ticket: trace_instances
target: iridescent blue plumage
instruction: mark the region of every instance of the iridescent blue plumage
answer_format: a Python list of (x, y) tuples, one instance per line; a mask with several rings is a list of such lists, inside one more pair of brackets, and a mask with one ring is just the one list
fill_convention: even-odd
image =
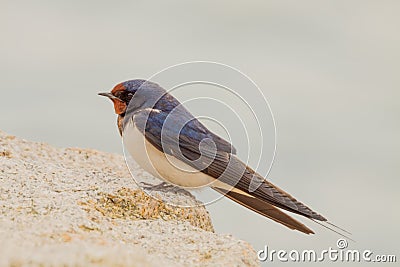
[[(162, 138), (166, 139), (165, 142), (173, 140), (168, 140), (168, 136), (179, 136), (179, 146), (194, 149), (198, 152), (199, 148), (201, 142), (208, 139), (216, 145), (208, 148), (209, 151), (213, 151), (216, 149), (220, 152), (232, 153), (235, 154), (236, 150), (230, 143), (211, 132), (199, 121), (175, 98), (164, 89), (155, 83), (144, 80), (131, 80), (123, 83), (127, 91), (135, 94), (129, 105), (134, 107), (133, 113), (137, 109), (146, 109), (147, 111), (140, 114), (136, 114), (136, 120), (139, 128), (149, 140), (149, 138), (153, 139), (152, 143), (161, 141), (162, 128), (165, 132)], [(160, 143), (157, 148), (163, 151), (163, 147)], [(144, 99), (143, 103), (137, 104)], [(208, 149), (205, 145), (204, 149)], [(141, 95), (147, 96), (145, 98)]]

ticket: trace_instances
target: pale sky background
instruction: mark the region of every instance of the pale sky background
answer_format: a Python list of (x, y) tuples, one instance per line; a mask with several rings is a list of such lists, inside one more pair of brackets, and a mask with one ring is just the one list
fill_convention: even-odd
[[(350, 243), (350, 248), (363, 250), (368, 248), (378, 254), (396, 254), (399, 261), (400, 219), (399, 211), (400, 165), (400, 48), (400, 1), (286, 1), (267, 1), (147, 1), (0, 1), (0, 113), (0, 129), (17, 136), (61, 147), (85, 147), (122, 154), (122, 148), (111, 103), (95, 95), (101, 91), (109, 91), (116, 83), (133, 78), (146, 78), (170, 65), (193, 60), (210, 60), (230, 65), (242, 71), (254, 80), (267, 98), (274, 113), (277, 126), (278, 151), (269, 179), (327, 217), (331, 221), (351, 231), (357, 243)], [(218, 233), (228, 233), (251, 243), (257, 251), (267, 245), (272, 249), (314, 249), (318, 251), (335, 246), (338, 236), (305, 219), (300, 219), (316, 231), (317, 235), (309, 236), (290, 230), (234, 204), (228, 200), (222, 200), (208, 207)], [(271, 151), (268, 145), (263, 152), (269, 155)], [(188, 94), (197, 97), (197, 92), (193, 90)], [(240, 149), (245, 143), (234, 143)], [(252, 145), (257, 147), (257, 139)]]

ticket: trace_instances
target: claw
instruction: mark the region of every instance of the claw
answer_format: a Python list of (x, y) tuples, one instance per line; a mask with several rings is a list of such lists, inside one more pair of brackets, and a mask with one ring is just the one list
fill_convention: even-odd
[(146, 186), (142, 186), (141, 188), (145, 190), (154, 191), (170, 192), (177, 193), (181, 193), (187, 195), (191, 195), (188, 191), (184, 189), (174, 185), (170, 184), (166, 182), (161, 182), (161, 183), (156, 185), (144, 182), (139, 183)]

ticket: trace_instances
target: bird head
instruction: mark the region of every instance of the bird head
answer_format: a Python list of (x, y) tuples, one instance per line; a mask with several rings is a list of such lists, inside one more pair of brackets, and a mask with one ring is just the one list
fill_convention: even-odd
[(132, 98), (141, 86), (146, 82), (148, 81), (140, 79), (134, 79), (136, 80), (131, 80), (123, 82), (118, 84), (112, 89), (110, 93), (99, 93), (98, 95), (104, 96), (107, 97), (113, 102), (115, 111), (116, 114), (121, 115), (125, 114), (127, 108)]

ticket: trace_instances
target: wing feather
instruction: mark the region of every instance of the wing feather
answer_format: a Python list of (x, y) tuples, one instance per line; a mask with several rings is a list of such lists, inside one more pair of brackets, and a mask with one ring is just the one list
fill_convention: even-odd
[[(283, 214), (279, 209), (270, 208), (274, 206), (304, 216), (308, 218), (323, 221), (327, 221), (324, 217), (312, 210), (278, 187), (269, 182), (237, 158), (237, 157), (231, 153), (236, 151), (230, 143), (212, 133), (189, 113), (180, 114), (183, 116), (172, 116), (168, 117), (170, 113), (154, 109), (144, 109), (132, 116), (134, 124), (144, 133), (146, 139), (159, 150), (176, 157), (195, 168), (217, 179), (250, 195), (252, 198), (239, 196), (234, 193), (227, 193), (227, 196), (235, 201), (244, 205), (263, 215), (288, 226), (294, 227), (304, 232), (313, 232), (305, 228)], [(182, 119), (188, 122), (182, 128), (176, 127)], [(212, 159), (210, 161), (196, 161), (202, 156)], [(200, 150), (200, 143), (205, 140), (211, 140), (211, 143), (204, 142)], [(265, 204), (265, 210), (261, 207)]]

